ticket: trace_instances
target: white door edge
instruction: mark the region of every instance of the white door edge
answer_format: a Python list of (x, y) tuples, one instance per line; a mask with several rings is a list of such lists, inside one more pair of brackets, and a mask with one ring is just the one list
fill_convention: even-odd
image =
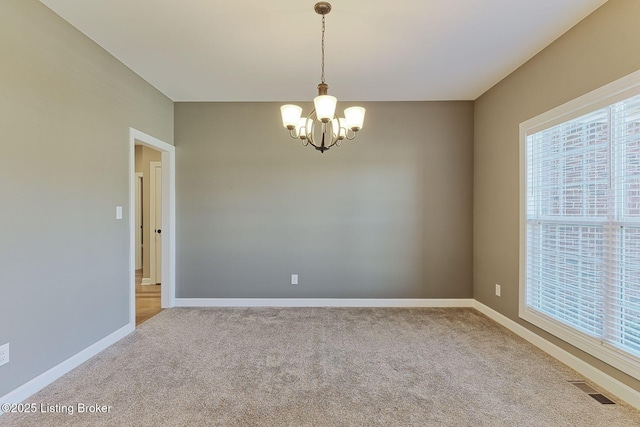
[(142, 268), (142, 236), (140, 232), (140, 229), (142, 225), (142, 208), (141, 197), (143, 173), (141, 172), (136, 172), (135, 189), (135, 237), (136, 241), (135, 246), (135, 270)]
[[(161, 275), (156, 274), (158, 273), (157, 259), (158, 255), (157, 250), (157, 229), (162, 230), (162, 224), (156, 224), (156, 210), (157, 202), (156, 198), (157, 192), (157, 179), (156, 168), (162, 168), (162, 162), (149, 162), (149, 224), (147, 225), (149, 236), (149, 263), (150, 283), (154, 285), (161, 281)], [(162, 190), (162, 181), (160, 184), (160, 190)]]

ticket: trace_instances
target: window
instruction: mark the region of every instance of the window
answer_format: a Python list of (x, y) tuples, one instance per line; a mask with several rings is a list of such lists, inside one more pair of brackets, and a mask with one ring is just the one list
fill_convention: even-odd
[(521, 124), (521, 269), (520, 317), (635, 377), (640, 379), (640, 71)]

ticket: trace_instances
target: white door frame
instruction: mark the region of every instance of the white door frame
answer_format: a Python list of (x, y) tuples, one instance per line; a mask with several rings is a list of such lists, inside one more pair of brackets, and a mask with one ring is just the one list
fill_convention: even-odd
[(167, 143), (133, 128), (129, 128), (130, 143), (129, 164), (129, 217), (130, 229), (129, 233), (130, 241), (129, 259), (130, 287), (130, 323), (135, 329), (135, 184), (136, 180), (135, 169), (135, 144), (144, 145), (161, 152), (162, 160), (162, 273), (163, 279), (161, 285), (161, 308), (175, 307), (175, 259), (176, 255), (175, 244), (176, 240), (175, 235), (175, 147)]

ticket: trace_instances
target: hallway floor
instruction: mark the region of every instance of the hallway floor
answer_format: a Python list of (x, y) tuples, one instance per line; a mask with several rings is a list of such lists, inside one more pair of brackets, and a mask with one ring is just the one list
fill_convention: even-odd
[(161, 304), (161, 285), (141, 285), (142, 277), (142, 270), (136, 270), (136, 326), (139, 325), (162, 311)]

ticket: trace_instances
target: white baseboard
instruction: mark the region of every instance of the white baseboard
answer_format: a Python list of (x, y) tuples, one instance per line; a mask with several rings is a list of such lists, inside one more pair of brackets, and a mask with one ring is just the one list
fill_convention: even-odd
[(630, 405), (640, 410), (640, 392), (637, 391), (607, 374), (589, 364), (572, 354), (550, 342), (526, 328), (478, 301), (474, 300), (473, 307), (490, 318), (518, 335), (587, 378), (626, 402)]
[[(0, 403), (19, 403), (23, 401), (72, 370), (113, 344), (125, 337), (135, 330), (135, 325), (129, 324), (112, 333), (52, 368), (5, 395), (0, 398)], [(4, 414), (0, 408), (0, 415)]]
[(151, 278), (142, 278), (141, 283), (141, 285), (149, 285), (153, 284), (151, 282)]
[(285, 298), (281, 299), (273, 298), (175, 298), (175, 307), (473, 307), (474, 300), (470, 298), (466, 299), (378, 299), (374, 298), (368, 299), (346, 298)]

